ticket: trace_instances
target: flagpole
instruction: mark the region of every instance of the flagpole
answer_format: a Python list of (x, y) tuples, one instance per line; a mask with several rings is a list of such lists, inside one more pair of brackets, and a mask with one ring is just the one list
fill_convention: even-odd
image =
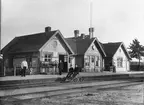
[(90, 0), (90, 27), (92, 27), (92, 18), (93, 8), (93, 4), (92, 0)]

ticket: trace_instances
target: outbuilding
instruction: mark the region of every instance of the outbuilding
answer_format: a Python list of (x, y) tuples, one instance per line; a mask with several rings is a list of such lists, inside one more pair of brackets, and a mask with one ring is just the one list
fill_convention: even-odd
[(111, 66), (112, 66), (114, 65), (116, 69), (116, 72), (126, 72), (130, 70), (130, 62), (131, 58), (123, 42), (113, 42), (109, 43), (106, 43), (102, 44), (104, 50), (107, 56), (103, 59), (105, 59), (105, 70), (108, 70), (109, 71)]

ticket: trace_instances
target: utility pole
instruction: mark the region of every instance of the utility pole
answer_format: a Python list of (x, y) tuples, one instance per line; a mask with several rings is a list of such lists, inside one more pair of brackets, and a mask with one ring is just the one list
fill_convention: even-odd
[(2, 59), (1, 52), (1, 0), (0, 1), (0, 77), (2, 75), (3, 67)]
[(2, 5), (1, 4), (1, 0), (0, 1), (0, 52), (1, 50), (1, 12), (2, 14), (1, 9)]
[(3, 55), (1, 53), (1, 46), (2, 42), (1, 35), (1, 18), (2, 14), (1, 16), (2, 12), (2, 3), (1, 2), (3, 1), (0, 0), (0, 76), (4, 76), (5, 75), (4, 72), (4, 67), (3, 69), (4, 65), (3, 60)]

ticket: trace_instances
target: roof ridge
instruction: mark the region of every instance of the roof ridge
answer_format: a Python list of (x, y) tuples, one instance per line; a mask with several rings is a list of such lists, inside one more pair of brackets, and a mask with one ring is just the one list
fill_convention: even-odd
[(122, 43), (124, 42), (112, 42), (104, 43), (100, 42), (103, 44), (113, 44)]
[[(35, 33), (24, 35), (20, 36), (16, 36), (17, 38), (24, 37), (32, 36), (42, 34), (46, 32), (38, 32), (40, 33)], [(49, 31), (51, 32), (55, 32), (59, 30), (52, 30), (54, 31)]]

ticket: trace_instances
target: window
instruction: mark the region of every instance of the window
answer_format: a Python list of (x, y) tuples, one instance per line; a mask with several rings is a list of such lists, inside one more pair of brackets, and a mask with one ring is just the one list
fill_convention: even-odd
[(69, 63), (73, 64), (72, 63), (73, 57), (69, 57)]
[(85, 66), (89, 66), (90, 65), (89, 61), (90, 63), (90, 56), (86, 56), (85, 60), (84, 58), (85, 64)]
[(96, 56), (96, 66), (99, 66), (99, 56)]
[(52, 44), (54, 48), (56, 48), (58, 44), (56, 40), (55, 41), (54, 40)]
[(121, 57), (117, 58), (117, 67), (123, 67), (123, 59), (124, 58)]
[(95, 45), (93, 45), (92, 48), (92, 50), (95, 50)]
[(45, 54), (44, 57), (44, 61), (47, 62), (51, 62), (52, 60), (52, 54)]
[(64, 62), (67, 62), (68, 58), (69, 57), (65, 55), (64, 58)]
[(95, 56), (92, 56), (91, 59), (91, 61), (93, 64), (95, 60)]
[(121, 52), (121, 49), (119, 49), (119, 52)]

